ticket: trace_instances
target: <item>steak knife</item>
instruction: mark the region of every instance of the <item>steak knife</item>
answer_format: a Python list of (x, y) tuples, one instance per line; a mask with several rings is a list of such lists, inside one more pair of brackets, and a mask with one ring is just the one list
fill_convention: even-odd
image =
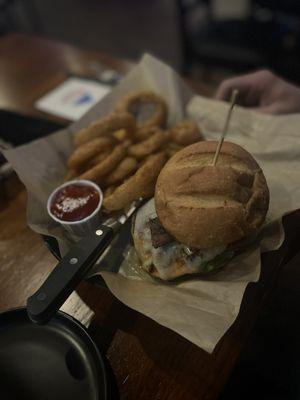
[(129, 209), (117, 218), (110, 218), (102, 224), (93, 232), (76, 243), (64, 257), (59, 262), (38, 290), (31, 296), (27, 299), (27, 312), (30, 319), (34, 322), (39, 324), (43, 324), (49, 321), (62, 305), (89, 270), (108, 247), (115, 235), (125, 223), (143, 203), (143, 199), (141, 198), (132, 203)]

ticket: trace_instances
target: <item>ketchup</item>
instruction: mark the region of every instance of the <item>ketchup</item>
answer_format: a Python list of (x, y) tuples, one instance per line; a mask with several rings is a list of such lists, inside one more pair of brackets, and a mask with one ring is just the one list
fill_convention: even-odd
[(98, 191), (92, 186), (75, 184), (71, 184), (64, 187), (57, 192), (52, 200), (50, 208), (52, 214), (62, 221), (79, 221), (87, 217), (92, 214), (99, 204), (100, 198)]

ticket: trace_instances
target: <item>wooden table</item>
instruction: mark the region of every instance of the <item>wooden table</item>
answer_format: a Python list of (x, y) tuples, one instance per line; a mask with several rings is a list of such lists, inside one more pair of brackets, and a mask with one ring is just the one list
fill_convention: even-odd
[[(211, 356), (178, 335), (123, 305), (111, 295), (109, 291), (84, 282), (79, 285), (77, 292), (84, 301), (96, 314), (89, 328), (91, 335), (108, 359), (116, 377), (121, 398), (130, 400), (167, 399), (185, 400), (200, 399), (211, 400), (217, 398), (232, 370), (244, 346), (264, 302), (281, 267), (296, 250), (296, 237), (299, 232), (299, 223), (296, 231), (295, 221), (299, 221), (299, 212), (284, 220), (289, 233), (289, 239), (280, 251), (269, 253), (263, 256), (262, 276), (258, 284), (250, 284), (247, 289), (239, 316), (233, 326), (222, 339)], [(86, 75), (89, 61), (97, 60), (121, 73), (126, 73), (132, 64), (90, 51), (82, 51), (70, 46), (21, 35), (13, 34), (0, 39), (0, 107), (14, 110), (32, 115), (42, 115), (32, 107), (35, 100), (63, 80), (67, 71)], [(0, 204), (0, 311), (25, 304), (27, 297), (35, 291), (55, 265), (56, 261), (43, 244), (39, 236), (27, 227), (25, 207), (26, 203), (26, 193), (15, 180), (7, 199)], [(193, 88), (207, 95), (210, 91), (201, 84), (194, 83)], [(70, 305), (67, 312), (74, 315), (74, 306)], [(77, 312), (76, 318), (81, 319)]]

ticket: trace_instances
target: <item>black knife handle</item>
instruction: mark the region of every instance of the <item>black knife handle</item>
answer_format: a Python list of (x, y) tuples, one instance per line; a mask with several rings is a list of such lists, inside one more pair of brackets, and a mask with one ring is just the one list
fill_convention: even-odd
[(34, 322), (41, 324), (48, 322), (51, 317), (55, 314), (71, 293), (100, 256), (104, 252), (111, 242), (114, 235), (113, 230), (107, 226), (101, 225), (96, 231), (82, 239), (66, 254), (56, 266), (42, 285), (27, 301), (27, 311), (30, 319)]

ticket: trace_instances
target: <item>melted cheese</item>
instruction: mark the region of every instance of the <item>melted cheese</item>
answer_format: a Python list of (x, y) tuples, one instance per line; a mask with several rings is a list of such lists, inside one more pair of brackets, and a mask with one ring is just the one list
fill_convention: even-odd
[(148, 269), (153, 263), (162, 279), (168, 279), (172, 265), (176, 261), (181, 261), (193, 272), (201, 272), (201, 268), (209, 261), (213, 259), (225, 250), (226, 246), (221, 246), (197, 252), (197, 255), (187, 255), (184, 250), (184, 246), (177, 242), (170, 243), (158, 248), (153, 247), (151, 239), (151, 232), (149, 227), (147, 224), (150, 218), (155, 218), (156, 216), (154, 204), (154, 200), (150, 200), (138, 213), (136, 219), (134, 228), (138, 236), (141, 249), (139, 249), (142, 254), (143, 265)]

